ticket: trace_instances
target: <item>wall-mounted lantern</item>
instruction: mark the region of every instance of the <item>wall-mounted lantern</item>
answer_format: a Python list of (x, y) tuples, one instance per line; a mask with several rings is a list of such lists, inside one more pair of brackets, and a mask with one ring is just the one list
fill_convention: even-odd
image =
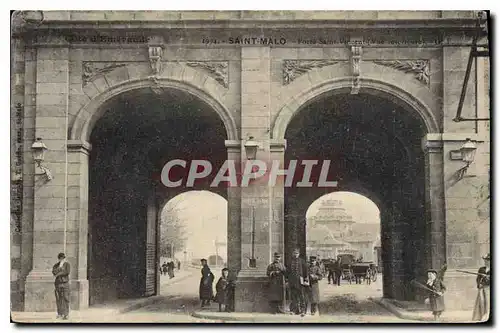
[(44, 143), (43, 142), (41, 138), (37, 138), (35, 142), (31, 146), (33, 158), (35, 162), (37, 167), (42, 171), (35, 174), (43, 174), (48, 179), (46, 180), (51, 180), (53, 178), (50, 171), (47, 167), (43, 166), (42, 163), (44, 161), (45, 153), (48, 149)]
[(246, 154), (248, 160), (255, 160), (256, 158), (257, 152), (259, 145), (259, 143), (258, 142), (253, 140), (254, 138), (253, 136), (249, 136), (248, 140), (246, 141), (244, 145)]
[(464, 143), (460, 149), (462, 160), (464, 162), (469, 166), (474, 160), (475, 154), (477, 148), (475, 144), (472, 142), (470, 138), (467, 138), (465, 143)]
[(450, 151), (450, 160), (460, 160), (467, 164), (459, 170), (460, 178), (464, 177), (469, 167), (474, 160), (477, 148), (474, 142), (469, 138), (467, 138), (465, 143), (461, 147), (459, 150)]

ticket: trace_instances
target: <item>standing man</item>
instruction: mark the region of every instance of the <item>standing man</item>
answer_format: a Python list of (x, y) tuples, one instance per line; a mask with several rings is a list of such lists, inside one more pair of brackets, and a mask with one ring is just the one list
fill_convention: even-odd
[(290, 289), (291, 299), (291, 303), (290, 310), (296, 314), (301, 314), (299, 315), (304, 316), (306, 312), (306, 308), (304, 291), (304, 287), (307, 283), (308, 275), (308, 270), (307, 265), (304, 259), (300, 258), (300, 253), (299, 249), (295, 249), (292, 254), (292, 258), (290, 264), (290, 269), (288, 273), (288, 281)]
[(57, 318), (61, 318), (67, 321), (69, 314), (70, 288), (69, 284), (70, 264), (66, 260), (65, 253), (59, 253), (58, 258), (59, 262), (54, 265), (52, 271), (55, 278), (55, 293), (57, 309)]
[(342, 269), (340, 257), (339, 259), (338, 257), (336, 261), (334, 261), (334, 267), (335, 279), (334, 284), (336, 283), (339, 287), (341, 283), (342, 273)]
[(479, 268), (478, 273), (476, 280), (478, 292), (474, 308), (473, 315), (473, 321), (486, 321), (489, 319), (490, 307), (490, 266), (491, 258), (489, 253), (487, 256), (483, 258), (485, 265)]
[(163, 275), (167, 275), (168, 267), (167, 263), (165, 261), (162, 266), (162, 273)]
[(313, 256), (310, 257), (309, 276), (309, 281), (310, 285), (308, 298), (310, 305), (311, 315), (315, 315), (318, 310), (318, 305), (320, 296), (319, 289), (319, 285), (318, 281), (323, 278), (323, 273), (320, 268), (317, 264), (317, 259)]
[(280, 313), (284, 313), (283, 303), (285, 299), (284, 298), (285, 289), (286, 267), (281, 262), (281, 255), (276, 252), (274, 255), (274, 260), (267, 268), (267, 275), (269, 278), (269, 300), (272, 311), (276, 314)]
[(199, 294), (201, 302), (202, 307), (206, 306), (210, 306), (210, 303), (213, 297), (213, 282), (215, 278), (208, 265), (206, 259), (201, 259), (202, 268), (201, 271), (202, 276), (200, 280), (199, 290)]

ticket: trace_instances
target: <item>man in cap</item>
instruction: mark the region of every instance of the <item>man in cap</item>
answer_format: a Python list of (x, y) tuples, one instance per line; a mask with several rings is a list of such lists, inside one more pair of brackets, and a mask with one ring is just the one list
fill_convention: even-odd
[(315, 315), (318, 310), (318, 306), (320, 295), (319, 290), (319, 286), (318, 281), (323, 278), (323, 273), (320, 268), (317, 264), (317, 259), (315, 256), (311, 256), (309, 260), (310, 261), (309, 272), (309, 282), (310, 286), (308, 289), (308, 300), (310, 304), (311, 315)]
[(298, 248), (294, 249), (290, 263), (290, 267), (288, 273), (288, 281), (290, 290), (291, 302), (291, 306), (290, 310), (296, 314), (300, 314), (302, 317), (306, 313), (304, 289), (307, 284), (308, 274), (308, 268), (306, 263), (304, 259), (300, 258), (300, 252)]
[(274, 261), (268, 265), (267, 270), (267, 275), (269, 278), (269, 298), (270, 306), (274, 314), (275, 313), (284, 313), (283, 304), (285, 297), (285, 290), (286, 268), (282, 262), (281, 264), (281, 256), (277, 251), (274, 255)]
[(473, 321), (486, 321), (489, 319), (490, 307), (490, 269), (491, 257), (489, 253), (483, 258), (485, 265), (479, 268), (477, 276), (476, 281), (478, 292), (474, 308), (473, 315)]
[(69, 284), (70, 264), (66, 260), (65, 253), (58, 253), (58, 261), (53, 267), (52, 272), (55, 278), (55, 291), (57, 310), (57, 318), (68, 319), (69, 313), (70, 289)]

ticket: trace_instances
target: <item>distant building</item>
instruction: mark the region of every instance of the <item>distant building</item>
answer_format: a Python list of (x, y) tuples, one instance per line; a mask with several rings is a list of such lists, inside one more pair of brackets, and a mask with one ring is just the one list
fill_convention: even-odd
[(375, 224), (357, 223), (346, 211), (341, 200), (334, 200), (330, 199), (322, 202), (316, 215), (308, 219), (307, 238), (307, 251), (308, 255), (319, 255), (323, 258), (335, 258), (338, 253), (351, 253), (358, 257), (362, 256), (364, 261), (377, 261), (378, 257), (375, 251), (375, 246), (377, 239), (380, 245), (380, 224)]

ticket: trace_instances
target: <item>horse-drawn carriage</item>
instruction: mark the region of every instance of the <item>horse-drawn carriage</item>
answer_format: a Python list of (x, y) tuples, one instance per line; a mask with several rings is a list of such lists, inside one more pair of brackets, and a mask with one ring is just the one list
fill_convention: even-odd
[(354, 279), (357, 283), (361, 283), (362, 278), (364, 280), (369, 279), (368, 282), (375, 282), (377, 278), (377, 266), (372, 262), (362, 262), (356, 261), (354, 254), (339, 254), (337, 258), (341, 271), (341, 278), (344, 280), (348, 280), (350, 284)]

